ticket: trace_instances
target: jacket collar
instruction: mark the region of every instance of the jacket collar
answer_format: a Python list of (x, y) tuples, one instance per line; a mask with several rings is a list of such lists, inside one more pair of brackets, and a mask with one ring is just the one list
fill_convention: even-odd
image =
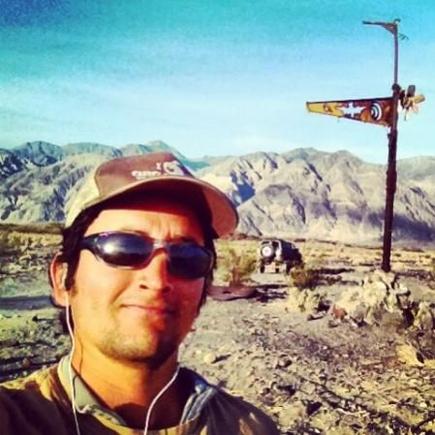
[[(72, 397), (71, 390), (71, 383), (75, 391), (74, 399), (77, 412), (106, 418), (117, 424), (127, 427), (126, 422), (116, 413), (103, 405), (88, 387), (70, 363), (72, 355), (68, 354), (60, 360), (57, 371), (61, 384), (69, 396), (70, 402)], [(210, 399), (217, 393), (218, 389), (214, 386), (210, 384), (202, 377), (192, 370), (182, 367), (179, 375), (188, 376), (191, 380), (192, 389), (183, 411), (180, 424), (185, 423), (198, 417)], [(70, 378), (72, 376), (72, 383)]]

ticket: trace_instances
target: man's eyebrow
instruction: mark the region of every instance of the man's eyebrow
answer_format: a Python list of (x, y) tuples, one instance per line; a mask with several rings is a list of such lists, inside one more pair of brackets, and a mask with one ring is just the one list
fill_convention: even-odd
[[(147, 231), (137, 229), (128, 227), (121, 227), (116, 231), (137, 234), (144, 237), (144, 238), (153, 239)], [(174, 241), (193, 242), (198, 243), (198, 241), (195, 237), (184, 235), (178, 235), (176, 234), (167, 239), (169, 241)]]
[(145, 236), (145, 237), (149, 237), (149, 233), (145, 231), (130, 227), (126, 226), (124, 226), (119, 228), (114, 232), (122, 232), (133, 233)]

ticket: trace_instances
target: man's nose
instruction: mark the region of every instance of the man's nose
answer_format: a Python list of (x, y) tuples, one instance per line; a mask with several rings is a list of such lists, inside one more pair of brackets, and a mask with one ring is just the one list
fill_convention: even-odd
[(170, 280), (170, 275), (168, 271), (168, 263), (169, 259), (167, 253), (164, 249), (160, 249), (155, 251), (148, 263), (138, 270), (140, 277), (140, 284), (142, 288), (151, 290), (162, 291), (169, 291), (172, 287)]

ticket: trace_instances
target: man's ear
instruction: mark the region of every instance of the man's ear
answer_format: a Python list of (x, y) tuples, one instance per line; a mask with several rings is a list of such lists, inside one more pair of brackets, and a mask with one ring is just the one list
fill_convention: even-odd
[(68, 296), (68, 291), (65, 283), (67, 275), (68, 269), (67, 263), (61, 262), (59, 260), (58, 255), (56, 255), (51, 262), (50, 267), (50, 277), (52, 288), (52, 296), (56, 304), (60, 306), (64, 307), (69, 305)]

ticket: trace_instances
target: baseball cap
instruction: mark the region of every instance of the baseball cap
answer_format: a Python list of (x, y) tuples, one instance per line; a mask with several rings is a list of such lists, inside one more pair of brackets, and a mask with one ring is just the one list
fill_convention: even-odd
[(118, 198), (128, 193), (139, 192), (152, 192), (164, 195), (166, 193), (185, 199), (200, 212), (204, 211), (210, 220), (210, 224), (219, 238), (234, 232), (238, 222), (238, 214), (235, 207), (229, 198), (221, 191), (212, 185), (194, 176), (184, 164), (171, 153), (167, 152), (157, 152), (140, 155), (118, 158), (104, 162), (95, 168), (74, 197), (67, 205), (65, 227), (70, 227), (79, 214), (88, 209), (113, 198)]

